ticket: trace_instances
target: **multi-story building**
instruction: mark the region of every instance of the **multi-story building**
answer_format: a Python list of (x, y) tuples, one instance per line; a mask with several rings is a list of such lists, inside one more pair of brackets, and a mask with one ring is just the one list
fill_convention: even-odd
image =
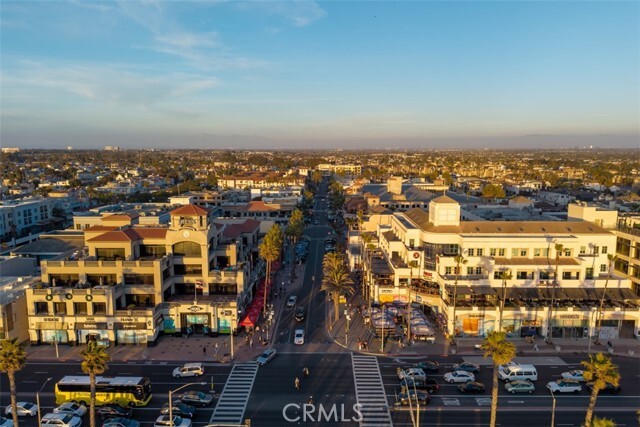
[(322, 172), (341, 173), (346, 173), (356, 175), (361, 175), (361, 165), (351, 164), (318, 164), (317, 169)]
[(29, 319), (29, 335), (32, 343), (84, 343), (90, 335), (114, 343), (135, 343), (153, 345), (161, 334), (190, 333), (201, 334), (228, 333), (237, 327), (239, 313), (250, 303), (258, 282), (260, 268), (256, 248), (260, 225), (258, 221), (242, 219), (220, 219), (214, 224), (207, 210), (193, 205), (185, 205), (170, 212), (170, 221), (167, 226), (141, 227), (131, 223), (115, 224), (109, 221), (84, 229), (85, 248), (42, 262), (41, 282), (26, 291), (27, 311)]
[(616, 259), (614, 263), (614, 267), (616, 271), (627, 276), (631, 280), (634, 291), (640, 295), (640, 216), (634, 215), (629, 215), (619, 219), (615, 232), (617, 236), (616, 251)]
[(54, 199), (48, 198), (30, 198), (16, 201), (4, 201), (0, 202), (0, 238), (7, 239), (18, 237), (29, 234), (37, 228), (44, 221), (51, 219), (53, 216), (53, 209), (55, 205)]
[(377, 247), (364, 252), (365, 296), (380, 303), (409, 301), (429, 307), (447, 333), (465, 336), (481, 336), (494, 329), (500, 318), (500, 308), (503, 303), (502, 328), (512, 334), (585, 338), (594, 333), (601, 301), (604, 305), (601, 337), (634, 337), (640, 326), (640, 298), (632, 289), (629, 279), (609, 269), (608, 255), (616, 252), (616, 235), (610, 231), (587, 221), (460, 221), (460, 205), (449, 196), (441, 196), (429, 202), (429, 210), (415, 209), (391, 215), (388, 223), (380, 221), (376, 231)]

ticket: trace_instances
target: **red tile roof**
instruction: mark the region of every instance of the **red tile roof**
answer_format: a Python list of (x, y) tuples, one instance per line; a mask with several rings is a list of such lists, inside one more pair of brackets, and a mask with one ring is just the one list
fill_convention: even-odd
[(119, 227), (116, 226), (100, 225), (96, 225), (89, 227), (84, 230), (86, 232), (93, 232), (110, 231), (115, 230)]
[(127, 229), (125, 230), (111, 231), (107, 232), (95, 237), (88, 240), (90, 242), (124, 242), (128, 241), (130, 242), (140, 240), (140, 237), (137, 232), (131, 229)]
[(114, 214), (112, 215), (104, 216), (101, 221), (121, 221), (125, 220), (127, 221), (131, 221), (131, 220), (139, 217), (139, 215), (135, 214)]
[(133, 230), (138, 234), (140, 238), (145, 239), (164, 239), (166, 236), (168, 230), (165, 228), (137, 228)]
[(206, 209), (195, 205), (188, 204), (190, 205), (185, 205), (175, 209), (169, 213), (174, 216), (182, 215), (180, 216), (189, 215), (206, 215), (210, 212)]

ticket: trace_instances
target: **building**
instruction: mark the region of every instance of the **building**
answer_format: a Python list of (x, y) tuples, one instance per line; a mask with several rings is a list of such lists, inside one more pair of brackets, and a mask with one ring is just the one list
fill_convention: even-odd
[(349, 164), (318, 164), (316, 169), (322, 172), (338, 173), (342, 173), (354, 175), (361, 175), (361, 165)]
[(55, 200), (50, 198), (30, 198), (15, 201), (9, 200), (0, 202), (0, 238), (4, 240), (15, 238), (42, 231), (53, 218), (53, 209), (55, 205)]
[(608, 255), (616, 252), (616, 237), (613, 232), (587, 221), (460, 221), (460, 204), (444, 194), (430, 201), (428, 211), (417, 209), (391, 215), (387, 226), (381, 221), (376, 229), (377, 247), (364, 251), (363, 260), (365, 298), (382, 303), (421, 303), (439, 322), (446, 333), (461, 336), (482, 336), (495, 329), (500, 317), (500, 307), (503, 302), (502, 326), (509, 334), (583, 338), (594, 334), (599, 303), (603, 299), (604, 307), (602, 338), (633, 337), (640, 326), (640, 297), (632, 290), (630, 280), (617, 272), (608, 272)]
[(186, 205), (170, 211), (170, 223), (165, 226), (141, 227), (130, 221), (116, 224), (105, 217), (103, 224), (84, 229), (84, 248), (41, 262), (41, 281), (26, 291), (27, 311), (29, 319), (29, 337), (32, 344), (57, 342), (70, 344), (83, 343), (91, 336), (117, 344), (139, 344), (154, 345), (161, 334), (206, 334), (229, 333), (237, 328), (238, 316), (251, 301), (259, 282), (261, 268), (257, 252), (260, 223), (245, 219), (222, 219), (213, 224), (208, 210), (192, 205)]

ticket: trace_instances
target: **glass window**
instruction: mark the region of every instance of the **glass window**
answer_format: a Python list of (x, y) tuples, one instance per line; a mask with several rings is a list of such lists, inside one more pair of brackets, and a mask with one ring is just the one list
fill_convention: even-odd
[(601, 264), (600, 267), (600, 272), (606, 272), (607, 270), (607, 264)]
[(475, 254), (475, 250), (474, 248), (470, 248), (469, 250), (468, 248), (468, 256), (474, 256)]
[(580, 246), (579, 253), (581, 255), (587, 254), (586, 253), (586, 246)]
[(496, 256), (497, 250), (496, 248), (491, 248), (490, 251), (490, 256)]
[(201, 255), (201, 250), (200, 245), (194, 242), (180, 242), (173, 245), (173, 254), (177, 256), (200, 257)]
[(498, 256), (502, 257), (506, 256), (505, 255), (506, 250), (504, 248), (500, 248), (498, 251)]
[(588, 267), (587, 269), (586, 267), (586, 279), (593, 279), (594, 277), (594, 269), (592, 267)]
[(477, 275), (481, 275), (482, 273), (482, 267), (475, 267), (475, 274)]
[(445, 274), (447, 275), (451, 275), (452, 273), (452, 269), (453, 271), (452, 267), (445, 267)]
[(467, 275), (473, 275), (474, 273), (474, 267), (467, 267)]
[(601, 252), (603, 254), (607, 254), (608, 252), (608, 248), (607, 246), (603, 246)]
[(479, 248), (477, 250), (477, 256), (483, 256), (483, 249)]

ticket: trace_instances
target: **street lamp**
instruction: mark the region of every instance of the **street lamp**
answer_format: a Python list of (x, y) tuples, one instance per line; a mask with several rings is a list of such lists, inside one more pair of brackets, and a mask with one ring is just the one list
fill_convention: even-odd
[(41, 387), (36, 394), (36, 402), (38, 414), (38, 427), (41, 427), (41, 410), (40, 403), (39, 394), (44, 388), (47, 383), (51, 380), (52, 380), (52, 377), (48, 377), (42, 385)]
[(345, 345), (348, 346), (348, 340), (349, 326), (349, 322), (351, 319), (350, 314), (349, 316), (348, 310), (345, 310), (346, 325), (345, 336)]
[(172, 406), (172, 397), (173, 393), (177, 392), (184, 388), (188, 386), (195, 385), (205, 385), (208, 383), (204, 382), (192, 382), (194, 383), (189, 383), (185, 384), (178, 388), (174, 390), (170, 390), (168, 394), (169, 400), (169, 419), (170, 425), (171, 427), (175, 427), (173, 419)]
[(550, 392), (552, 399), (552, 412), (551, 423), (551, 427), (555, 427), (555, 413), (556, 401), (555, 396), (552, 389), (550, 387)]

